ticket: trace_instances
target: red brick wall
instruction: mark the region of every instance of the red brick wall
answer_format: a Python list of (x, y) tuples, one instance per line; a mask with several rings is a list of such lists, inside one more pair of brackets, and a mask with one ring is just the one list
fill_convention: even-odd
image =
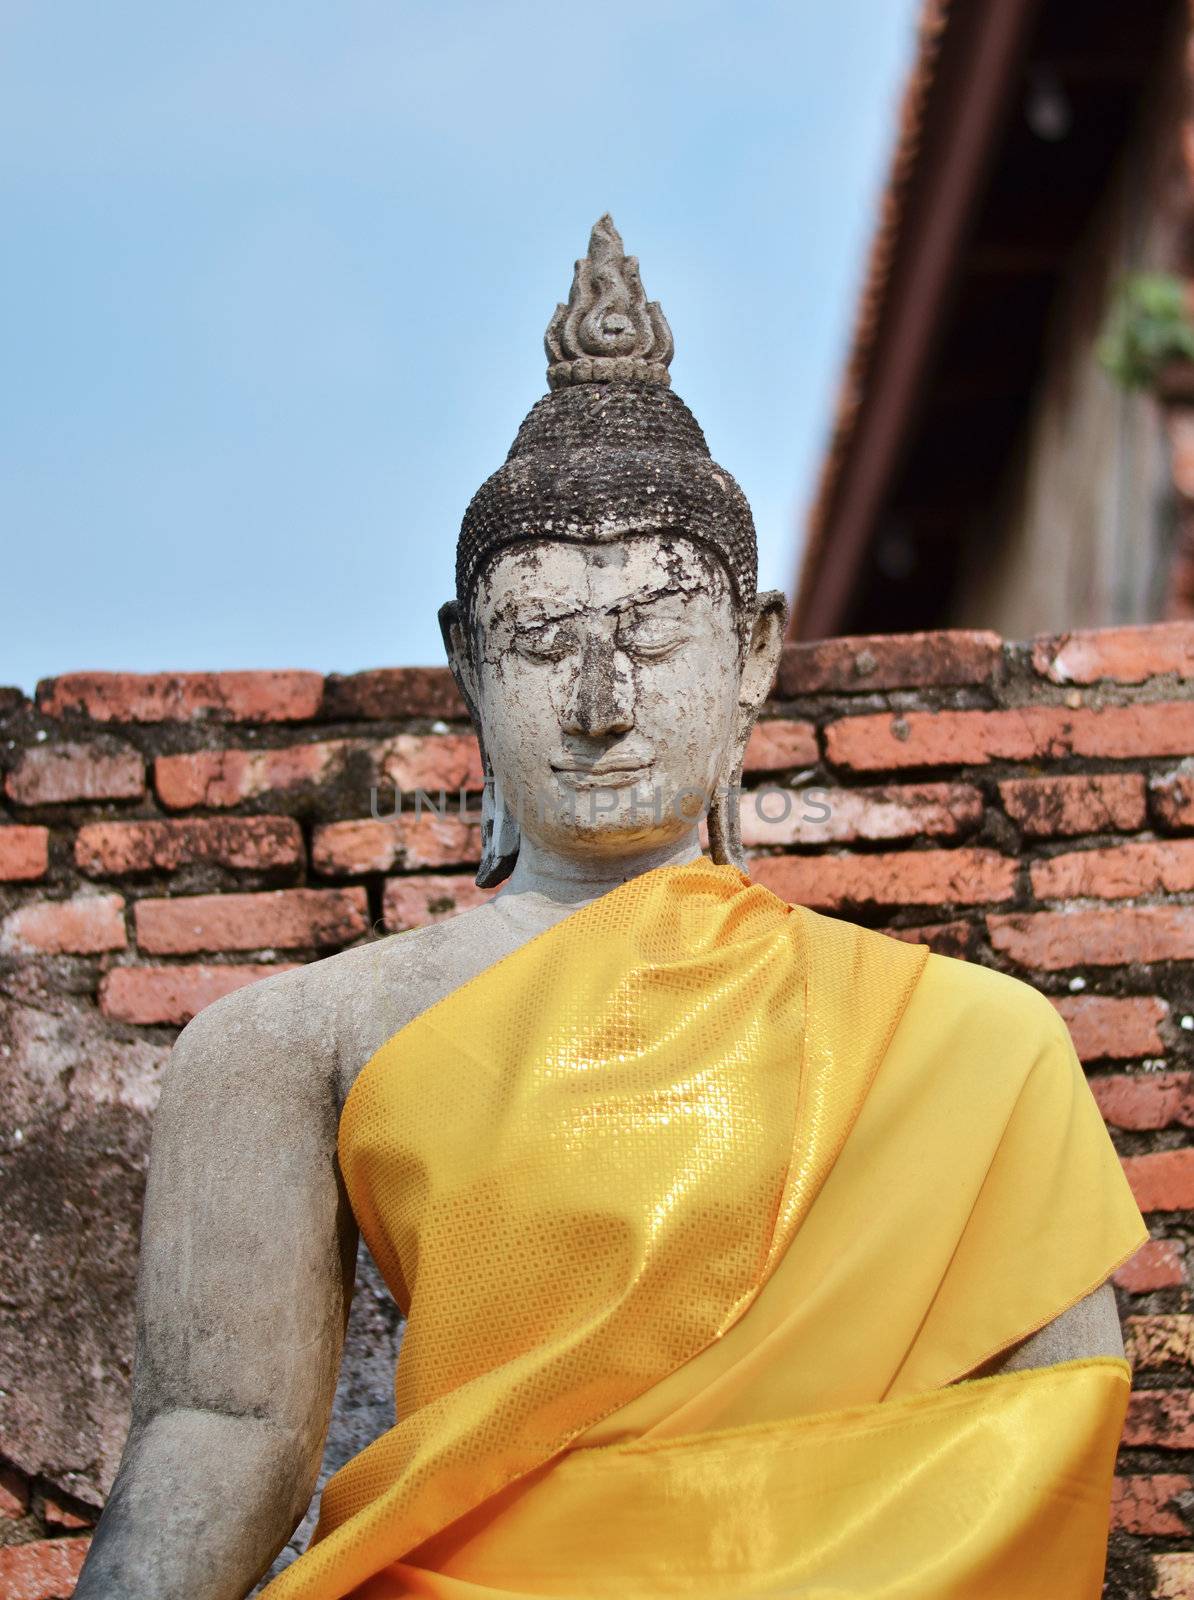
[[(210, 999), (260, 975), (475, 902), (476, 824), (458, 817), (371, 819), (368, 793), (478, 786), (477, 752), (446, 672), (396, 669), (328, 679), (304, 672), (131, 676), (81, 673), (43, 683), (34, 702), (0, 690), (0, 975), (4, 1004), (0, 1089), (16, 1095), (24, 1125), (6, 1133), (2, 1256), (15, 1292), (0, 1310), (0, 1592), (35, 1598), (66, 1593), (83, 1539), (70, 1519), (92, 1517), (113, 1468), (123, 1428), (136, 1213), (154, 1079), (177, 1027)], [(829, 791), (830, 820), (812, 824), (802, 803), (771, 825), (745, 816), (756, 876), (783, 895), (1026, 978), (1050, 995), (1068, 1022), (1154, 1238), (1117, 1279), (1137, 1376), (1117, 1492), (1109, 1595), (1194, 1596), (1194, 1333), (1187, 1278), (1194, 1175), (1194, 759), (1194, 624), (1172, 624), (1003, 644), (994, 635), (951, 633), (788, 646), (775, 696), (751, 743), (748, 784), (818, 784)]]

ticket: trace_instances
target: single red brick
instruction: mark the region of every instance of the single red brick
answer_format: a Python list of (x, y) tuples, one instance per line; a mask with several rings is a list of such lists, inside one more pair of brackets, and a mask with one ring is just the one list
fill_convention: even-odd
[(1031, 864), (1030, 879), (1034, 895), (1040, 900), (1065, 900), (1079, 898), (1127, 898), (1158, 894), (1176, 894), (1194, 889), (1194, 840), (1188, 841), (1147, 841), (1069, 852)]
[(1180, 621), (1069, 632), (1039, 637), (1034, 643), (1032, 655), (1034, 671), (1058, 684), (1090, 684), (1105, 678), (1134, 685), (1157, 675), (1175, 673), (1182, 679), (1194, 677), (1194, 623)]
[(492, 898), (496, 890), (479, 888), (469, 876), (428, 874), (410, 878), (396, 877), (386, 881), (383, 897), (383, 918), (388, 931), (397, 932), (443, 919), (479, 905)]
[(355, 876), (374, 872), (474, 864), (480, 860), (480, 821), (449, 813), (440, 817), (428, 809), (417, 816), (413, 809), (390, 819), (365, 819), (328, 824), (315, 830), (312, 851), (312, 862), (317, 872), (329, 875)]
[(0, 1593), (4, 1600), (68, 1600), (73, 1593), (90, 1543), (90, 1536), (37, 1541), (0, 1548)]
[(275, 948), (292, 949), (346, 945), (369, 931), (367, 898), (362, 888), (330, 889), (302, 889), (142, 900), (134, 907), (137, 939), (141, 949), (154, 954), (192, 954), (207, 951), (237, 951)]
[(251, 817), (102, 823), (82, 827), (76, 837), (75, 858), (80, 870), (92, 876), (113, 876), (154, 871), (172, 872), (192, 863), (219, 865), (235, 869), (264, 871), (299, 865), (305, 857), (301, 830), (293, 819), (277, 817)]
[(48, 869), (49, 830), (43, 826), (1, 825), (0, 830), (0, 881), (31, 881), (43, 877)]
[(1190, 1477), (1164, 1474), (1115, 1477), (1113, 1484), (1111, 1511), (1111, 1528), (1141, 1535), (1184, 1535), (1188, 1530), (1188, 1526), (1180, 1508), (1181, 1497), (1188, 1496), (1193, 1485)]
[(149, 723), (202, 720), (220, 723), (258, 722), (263, 723), (303, 721), (318, 716), (323, 697), (323, 676), (314, 672), (284, 670), (146, 674), (118, 673), (73, 673), (42, 681), (37, 687), (37, 704), (42, 713), (52, 716), (80, 714), (100, 723)]
[(23, 753), (16, 767), (7, 776), (5, 786), (8, 796), (18, 805), (33, 806), (141, 798), (145, 789), (144, 761), (138, 752), (128, 747), (117, 750), (102, 750), (83, 744), (65, 744), (34, 747)]
[(1194, 1448), (1194, 1391), (1187, 1389), (1170, 1390), (1139, 1390), (1130, 1396), (1122, 1443), (1127, 1446), (1134, 1447), (1183, 1450)]
[(1153, 1556), (1154, 1584), (1151, 1590), (1152, 1600), (1194, 1600), (1194, 1553), (1171, 1552)]
[(340, 769), (355, 746), (351, 741), (337, 740), (260, 751), (238, 750), (201, 751), (159, 757), (154, 764), (154, 785), (163, 804), (174, 811), (196, 807), (226, 808), (267, 793), (284, 793), (326, 781)]
[(95, 1518), (78, 1515), (47, 1496), (43, 1504), (43, 1519), (47, 1528), (71, 1532), (90, 1527), (94, 1525)]
[(416, 822), (413, 817), (404, 827), (401, 847), (402, 863), (407, 870), (476, 864), (480, 859), (481, 828), (479, 819), (455, 816), (440, 817), (426, 814)]
[(419, 819), (413, 813), (402, 818), (402, 866), (409, 871), (425, 867), (472, 867), (480, 861), (480, 819), (467, 816), (437, 816), (431, 811), (425, 811)]
[(1135, 1370), (1156, 1370), (1177, 1366), (1194, 1367), (1194, 1316), (1185, 1313), (1130, 1316), (1124, 1323), (1125, 1344), (1128, 1357)]
[(1153, 812), (1159, 824), (1174, 831), (1194, 829), (1194, 765), (1188, 762), (1170, 772), (1153, 776), (1149, 781), (1148, 790)]
[(15, 1468), (7, 1467), (0, 1467), (0, 1520), (18, 1520), (24, 1516), (28, 1510), (30, 1499), (29, 1484), (24, 1475)]
[(1005, 780), (997, 786), (1006, 812), (1029, 837), (1071, 836), (1112, 831), (1131, 831), (1144, 827), (1146, 818), (1145, 785), (1142, 773), (1075, 775)]
[(1150, 1239), (1143, 1244), (1133, 1257), (1116, 1271), (1114, 1278), (1116, 1285), (1130, 1293), (1144, 1293), (1154, 1290), (1183, 1285), (1186, 1281), (1184, 1260), (1186, 1247), (1179, 1241), (1160, 1239)]
[(483, 786), (484, 776), (478, 743), (473, 734), (415, 735), (402, 734), (389, 741), (381, 757), (381, 773), (402, 792), (412, 794), (418, 789), (432, 795), (438, 791), (479, 790)]
[(861, 855), (788, 856), (754, 858), (750, 868), (751, 877), (791, 903), (832, 908), (852, 904), (918, 905), (973, 904), (1010, 899), (1015, 892), (1016, 862), (990, 849), (909, 851)]
[(851, 770), (887, 770), (918, 766), (980, 765), (996, 760), (1040, 761), (1072, 756), (1106, 759), (1131, 759), (1147, 756), (1185, 755), (1194, 745), (1194, 701), (1190, 701), (1101, 708), (1030, 705), (1014, 709), (990, 711), (918, 711), (870, 714), (839, 719), (825, 729), (827, 759), (833, 764)]
[(1104, 966), (1194, 959), (1194, 907), (1118, 907), (1111, 911), (1074, 909), (1041, 913), (988, 915), (987, 929), (993, 946), (1022, 966), (1053, 970), (1083, 965)]
[(827, 691), (864, 691), (990, 683), (998, 672), (1002, 657), (1002, 640), (993, 632), (945, 630), (906, 634), (847, 636), (807, 643), (789, 643), (784, 647), (779, 674), (779, 692), (785, 698)]
[(1124, 1158), (1122, 1163), (1138, 1206), (1142, 1212), (1178, 1211), (1194, 1209), (1194, 1148), (1151, 1152), (1143, 1155)]
[(468, 713), (448, 668), (384, 668), (364, 671), (347, 676), (333, 675), (327, 677), (323, 710), (324, 720), (381, 720), (413, 717), (463, 719)]
[(312, 843), (312, 866), (319, 873), (350, 876), (389, 871), (399, 863), (404, 818), (390, 820), (360, 819), (324, 825), (315, 830)]
[(80, 896), (65, 901), (35, 901), (19, 907), (8, 915), (0, 927), (0, 948), (56, 954), (95, 954), (125, 948), (127, 941), (124, 919), (124, 898), (116, 894)]
[(783, 771), (791, 768), (815, 765), (819, 758), (815, 726), (809, 722), (778, 719), (767, 719), (756, 723), (750, 735), (744, 759), (744, 771), (748, 773)]
[(117, 1020), (139, 1025), (167, 1024), (183, 1025), (207, 1005), (227, 994), (267, 977), (294, 969), (294, 963), (262, 965), (182, 965), (162, 967), (115, 967), (102, 978), (99, 990), (100, 1007), (104, 1014)]
[(1155, 1055), (1164, 1050), (1158, 1026), (1168, 1016), (1168, 1003), (1160, 997), (1146, 996), (1120, 999), (1101, 996), (1078, 995), (1053, 998), (1052, 1002), (1067, 1024), (1078, 1056), (1084, 1061), (1106, 1058), (1129, 1059)]
[(934, 952), (958, 959), (971, 959), (977, 930), (972, 922), (960, 920), (944, 923), (932, 924), (909, 928), (882, 930), (905, 942), (927, 945)]
[(1175, 1125), (1194, 1126), (1194, 1073), (1176, 1072), (1100, 1077), (1090, 1079), (1091, 1087), (1105, 1119), (1112, 1126), (1129, 1130), (1155, 1130)]
[(952, 837), (981, 823), (983, 812), (982, 792), (969, 784), (928, 783), (874, 788), (813, 787), (791, 790), (768, 787), (742, 794), (740, 804), (741, 839), (747, 847), (907, 839), (923, 837)]

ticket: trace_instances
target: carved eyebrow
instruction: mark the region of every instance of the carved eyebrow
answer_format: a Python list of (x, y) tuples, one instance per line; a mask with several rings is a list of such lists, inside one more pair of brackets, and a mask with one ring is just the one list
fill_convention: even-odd
[(517, 598), (502, 606), (494, 621), (512, 623), (516, 626), (542, 626), (570, 619), (581, 614), (583, 609), (573, 605), (560, 610), (553, 610), (544, 600), (532, 598)]
[(654, 581), (648, 580), (635, 590), (607, 605), (582, 605), (570, 604), (557, 610), (545, 598), (533, 596), (512, 596), (501, 605), (492, 620), (496, 623), (507, 623), (517, 627), (543, 627), (588, 614), (620, 615), (670, 599), (684, 601), (690, 592), (665, 577)]
[(607, 613), (621, 613), (668, 599), (682, 600), (688, 598), (682, 590), (670, 582), (653, 586), (645, 585), (637, 591), (620, 599), (606, 608)]

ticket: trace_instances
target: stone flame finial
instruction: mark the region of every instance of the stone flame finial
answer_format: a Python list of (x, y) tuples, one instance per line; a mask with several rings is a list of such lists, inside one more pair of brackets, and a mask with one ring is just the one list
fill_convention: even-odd
[(549, 388), (555, 390), (576, 383), (621, 381), (670, 385), (668, 366), (674, 352), (672, 334), (658, 302), (647, 302), (640, 278), (637, 258), (625, 256), (622, 239), (607, 212), (592, 229), (587, 256), (577, 262), (567, 306), (558, 305), (545, 333)]

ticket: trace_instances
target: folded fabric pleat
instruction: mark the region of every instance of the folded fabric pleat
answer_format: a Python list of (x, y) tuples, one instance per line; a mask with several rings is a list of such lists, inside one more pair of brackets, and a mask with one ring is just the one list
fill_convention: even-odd
[(392, 1600), (417, 1594), (439, 1600), (579, 1600), (617, 1595), (618, 1600), (742, 1600), (743, 1596), (834, 1600), (1096, 1600), (1101, 1591), (1111, 1475), (1129, 1387), (1126, 1362), (1098, 1358), (970, 1382), (935, 1392), (835, 1413), (668, 1440), (575, 1450), (467, 1526), (447, 1531), (357, 1591), (360, 1600)]

